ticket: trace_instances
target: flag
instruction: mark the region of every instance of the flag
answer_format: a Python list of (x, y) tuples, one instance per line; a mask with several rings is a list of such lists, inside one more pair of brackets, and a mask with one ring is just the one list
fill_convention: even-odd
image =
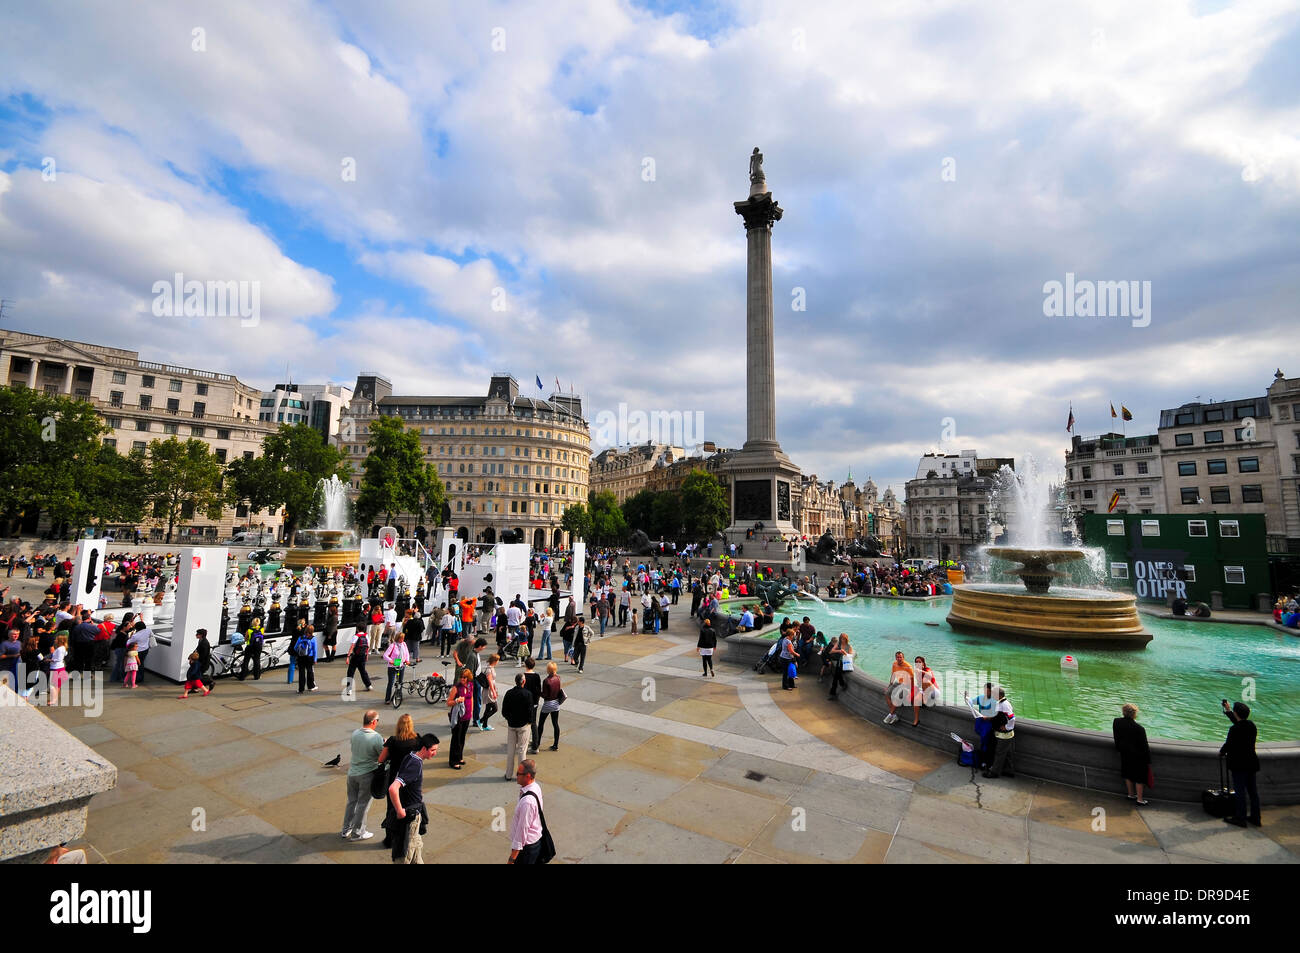
[(1131, 421), (1133, 418), (1132, 414), (1126, 406), (1122, 405), (1121, 406), (1122, 417), (1124, 421)]
[(540, 391), (545, 389), (540, 379), (540, 376), (536, 376), (536, 383)]
[(1116, 490), (1110, 499), (1107, 512), (1113, 512), (1117, 506), (1120, 499), (1120, 493)]
[(1116, 412), (1112, 402), (1110, 405), (1110, 412), (1112, 419), (1116, 418), (1118, 416)]
[(1075, 420), (1071, 406), (1070, 410), (1066, 428), (1067, 432), (1072, 432), (1075, 422)]

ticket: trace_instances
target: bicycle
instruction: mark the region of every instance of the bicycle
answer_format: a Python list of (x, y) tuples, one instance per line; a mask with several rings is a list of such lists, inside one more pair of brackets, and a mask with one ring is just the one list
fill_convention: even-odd
[[(403, 682), (395, 688), (390, 703), (394, 709), (400, 709), (404, 695), (418, 695), (431, 705), (438, 703), (446, 697), (447, 691), (447, 683), (445, 677), (436, 673), (426, 675)], [(420, 663), (410, 663), (409, 668), (413, 668)], [(449, 662), (443, 664), (448, 667)]]
[[(211, 653), (208, 663), (203, 672), (204, 676), (211, 679), (228, 675), (237, 676), (243, 662), (246, 643), (239, 646), (233, 646), (229, 653), (220, 653), (215, 650)], [(265, 672), (275, 668), (282, 662), (284, 650), (270, 648), (264, 643), (261, 655), (261, 670)]]

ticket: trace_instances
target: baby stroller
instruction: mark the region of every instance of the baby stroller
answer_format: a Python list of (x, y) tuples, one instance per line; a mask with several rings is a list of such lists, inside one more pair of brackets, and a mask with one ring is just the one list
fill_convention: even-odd
[(780, 641), (776, 640), (768, 651), (754, 666), (754, 671), (759, 674), (770, 672), (777, 673), (782, 672), (784, 668), (783, 661), (780, 657)]
[(508, 639), (502, 650), (502, 659), (512, 659), (516, 661), (517, 666), (522, 667), (529, 656), (526, 630), (521, 627), (516, 635)]

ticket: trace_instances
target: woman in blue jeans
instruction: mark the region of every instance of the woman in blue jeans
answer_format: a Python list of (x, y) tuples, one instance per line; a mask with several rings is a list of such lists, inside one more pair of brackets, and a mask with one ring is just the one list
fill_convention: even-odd
[[(541, 640), (537, 657), (539, 659), (551, 660), (553, 656), (551, 648), (550, 635), (554, 621), (554, 614), (551, 608), (548, 607), (541, 626)], [(544, 651), (545, 655), (541, 655)]]

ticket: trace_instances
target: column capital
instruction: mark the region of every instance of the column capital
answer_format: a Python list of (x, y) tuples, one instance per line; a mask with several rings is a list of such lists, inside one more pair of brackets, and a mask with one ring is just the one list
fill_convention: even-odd
[(742, 202), (735, 202), (734, 207), (737, 214), (742, 216), (746, 230), (758, 228), (769, 228), (782, 217), (783, 211), (769, 192), (752, 197)]

